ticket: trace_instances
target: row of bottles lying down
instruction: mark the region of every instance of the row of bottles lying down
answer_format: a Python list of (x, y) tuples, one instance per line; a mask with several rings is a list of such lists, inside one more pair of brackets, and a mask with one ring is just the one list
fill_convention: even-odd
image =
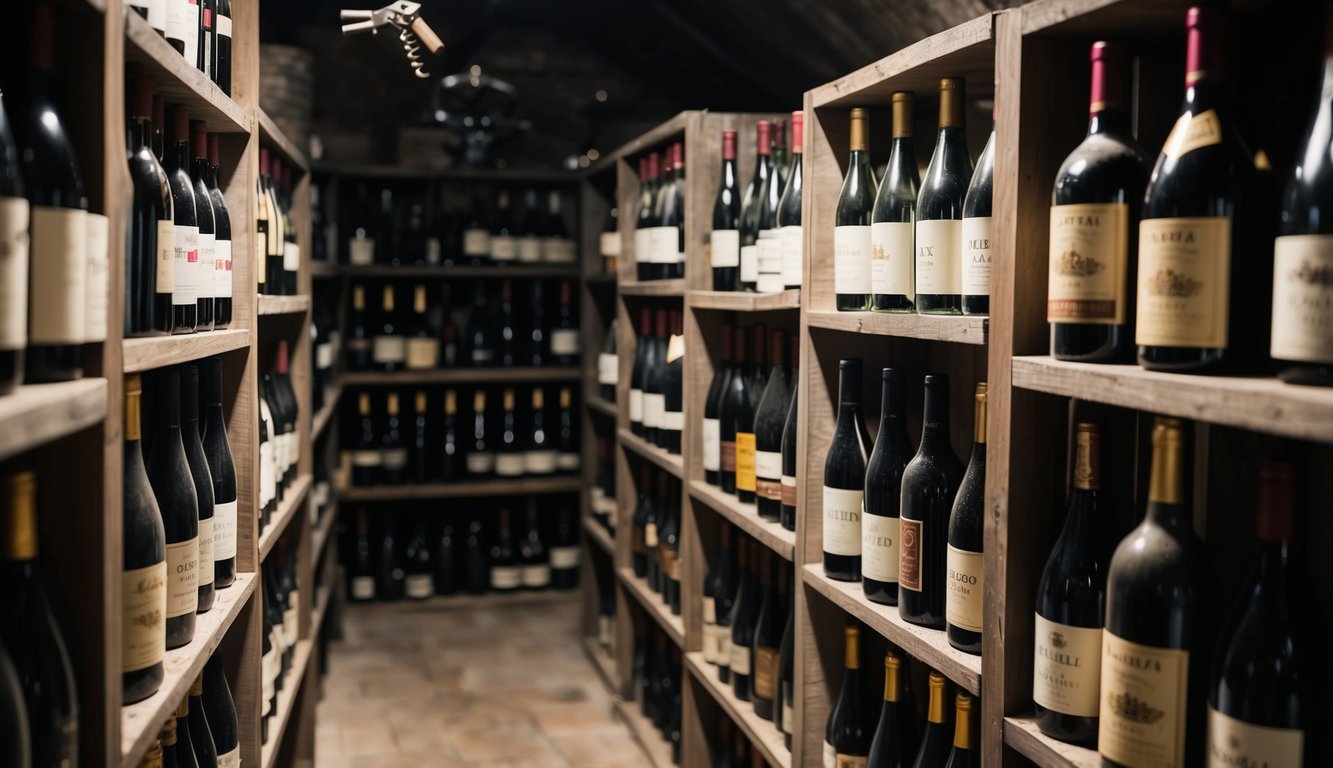
[(473, 513), (404, 512), (356, 510), (343, 547), (348, 576), (348, 597), (354, 601), (420, 599), (441, 596), (525, 590), (576, 589), (581, 558), (580, 538), (573, 500), (563, 497), (555, 502), (527, 500), (523, 516), (514, 516), (508, 503)]
[(351, 291), (351, 309), (344, 344), (347, 369), (355, 371), (379, 370), (384, 371), (448, 369), (460, 367), (569, 366), (578, 364), (580, 347), (577, 312), (570, 280), (559, 280), (557, 290), (551, 292), (548, 280), (518, 281), (521, 291), (515, 292), (515, 281), (502, 279), (496, 292), (487, 280), (472, 280), (472, 304), (456, 313), (446, 285), (438, 303), (427, 285), (417, 283), (410, 294), (388, 281), (379, 286), (377, 308), (371, 311), (365, 286), (356, 282)]
[(683, 671), (681, 650), (656, 623), (647, 617), (641, 608), (635, 607), (631, 609), (634, 635), (634, 643), (631, 670), (630, 686), (640, 714), (647, 719), (670, 747), (673, 764), (680, 764), (682, 739), (682, 697)]
[(469, 409), (461, 409), (457, 390), (450, 388), (439, 394), (418, 388), (410, 397), (397, 391), (362, 390), (352, 402), (355, 409), (344, 423), (340, 462), (353, 487), (389, 486), (405, 482), (420, 483), (569, 475), (577, 472), (580, 465), (577, 425), (570, 387), (559, 387), (557, 398), (547, 398), (549, 388), (539, 387), (472, 389)]
[[(216, 652), (207, 662), (201, 675), (193, 681), (187, 694), (164, 723), (157, 737), (150, 744), (139, 764), (140, 768), (155, 768), (191, 766), (225, 768), (238, 768), (241, 762), (239, 740), (240, 731), (237, 709), (224, 671), (222, 658)], [(267, 714), (264, 721), (267, 726)]]

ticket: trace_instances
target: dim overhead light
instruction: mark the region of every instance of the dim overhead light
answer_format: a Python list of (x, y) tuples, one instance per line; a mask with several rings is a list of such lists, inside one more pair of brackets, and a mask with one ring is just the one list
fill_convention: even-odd
[(608, 95), (607, 91), (603, 89), (600, 89), (595, 92), (595, 98), (597, 102), (602, 103), (606, 102), (608, 99)]

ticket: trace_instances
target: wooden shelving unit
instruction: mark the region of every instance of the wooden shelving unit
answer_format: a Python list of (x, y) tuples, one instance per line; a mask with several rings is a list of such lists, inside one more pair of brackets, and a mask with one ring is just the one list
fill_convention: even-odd
[(684, 477), (684, 461), (681, 455), (672, 454), (634, 434), (627, 428), (622, 428), (618, 434), (619, 442), (625, 449), (663, 469), (679, 480)]
[(220, 354), (250, 349), (252, 333), (248, 328), (233, 328), (227, 330), (181, 335), (126, 339), (122, 343), (123, 373), (130, 373), (146, 371), (176, 364), (198, 360)]
[[(152, 76), (156, 90), (171, 103), (187, 106), (192, 119), (204, 120), (210, 132), (229, 133), (251, 133), (254, 123), (252, 113), (225, 94), (204, 74), (186, 61), (145, 19), (132, 12), (121, 15), (124, 25), (124, 48), (126, 64), (133, 64)], [(233, 62), (234, 84), (244, 87), (236, 74), (243, 74), (248, 63), (238, 57)]]
[(0, 460), (19, 454), (100, 423), (106, 418), (108, 405), (107, 384), (106, 379), (86, 378), (69, 382), (22, 386), (15, 392), (0, 398)]
[(1041, 733), (1032, 717), (1005, 717), (1003, 729), (1005, 743), (1042, 768), (1100, 768), (1103, 764), (1100, 756), (1096, 750), (1069, 744), (1053, 739)]
[(792, 755), (785, 745), (783, 735), (771, 721), (765, 720), (757, 715), (751, 703), (738, 700), (731, 686), (722, 684), (717, 677), (717, 668), (707, 663), (702, 652), (697, 651), (685, 654), (686, 664), (689, 674), (717, 703), (740, 728), (763, 757), (767, 764), (776, 768), (789, 768), (792, 764)]
[(590, 517), (584, 517), (583, 526), (588, 539), (592, 540), (603, 553), (610, 557), (614, 556), (615, 545), (614, 541), (608, 532), (597, 522)]
[(618, 575), (621, 583), (670, 638), (676, 645), (683, 648), (685, 644), (685, 630), (682, 618), (671, 613), (670, 608), (662, 601), (661, 596), (655, 593), (644, 580), (639, 578), (628, 568), (618, 569)]
[(536, 383), (576, 381), (580, 378), (580, 368), (565, 367), (464, 368), (423, 370), (406, 370), (391, 372), (369, 371), (350, 371), (343, 374), (341, 381), (345, 386), (405, 386), (427, 384), (485, 384)]
[(628, 726), (636, 739), (643, 748), (653, 768), (670, 768), (674, 765), (671, 756), (670, 744), (662, 738), (661, 734), (652, 723), (639, 712), (637, 702), (618, 698), (615, 703), (616, 711)]
[(266, 768), (273, 768), (289, 722), (295, 713), (298, 696), (302, 694), (302, 684), (309, 668), (314, 644), (310, 638), (298, 641), (292, 653), (291, 666), (284, 678), (283, 687), (277, 694), (276, 713), (270, 722), (268, 740), (262, 746), (261, 764)]
[(834, 310), (810, 310), (807, 314), (808, 327), (838, 331), (910, 339), (917, 339), (979, 345), (986, 344), (989, 321), (987, 317), (975, 316), (947, 316), (864, 312), (841, 312)]
[(733, 495), (724, 493), (718, 488), (698, 479), (689, 481), (689, 496), (706, 505), (756, 540), (789, 562), (794, 560), (797, 540), (796, 533), (785, 529), (779, 523), (761, 518), (755, 505), (742, 503)]
[(307, 474), (299, 476), (288, 489), (285, 497), (279, 505), (276, 513), (260, 534), (259, 551), (261, 561), (266, 559), (276, 543), (283, 535), (298, 513), (305, 513), (305, 503), (312, 484), (312, 477)]
[(584, 636), (581, 640), (585, 653), (608, 689), (616, 688), (615, 675), (615, 661), (600, 645), (595, 638)]
[(533, 279), (537, 278), (560, 279), (579, 279), (578, 265), (543, 264), (539, 265), (499, 265), (476, 267), (458, 265), (446, 266), (415, 266), (411, 265), (391, 266), (387, 265), (373, 266), (343, 266), (340, 273), (351, 279), (389, 278), (458, 279)]
[(621, 296), (651, 297), (672, 297), (679, 298), (684, 296), (686, 282), (682, 279), (675, 279), (648, 281), (640, 281), (629, 279), (621, 279), (618, 285), (618, 290)]
[(774, 293), (721, 292), (710, 290), (689, 290), (688, 301), (693, 309), (721, 310), (737, 312), (762, 312), (782, 310), (800, 310), (800, 289), (793, 289)]
[(353, 502), (442, 499), (478, 497), (515, 496), (568, 493), (578, 493), (583, 487), (579, 478), (570, 476), (553, 476), (549, 477), (497, 478), (490, 480), (431, 484), (363, 487), (350, 486), (340, 493), (340, 499)]
[(262, 295), (258, 296), (258, 315), (263, 316), (292, 315), (307, 313), (311, 306), (311, 297), (307, 295), (274, 296)]
[(331, 386), (325, 394), (325, 401), (323, 407), (313, 416), (311, 431), (312, 439), (318, 439), (323, 433), (325, 429), (332, 421), (337, 412), (342, 390), (341, 385), (336, 384)]
[(586, 405), (589, 410), (607, 418), (614, 419), (618, 416), (615, 404), (594, 395), (586, 397)]

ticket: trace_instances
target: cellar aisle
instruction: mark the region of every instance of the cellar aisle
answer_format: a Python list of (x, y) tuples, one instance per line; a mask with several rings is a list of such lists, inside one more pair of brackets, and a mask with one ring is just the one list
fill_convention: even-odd
[(578, 604), (520, 602), (499, 607), (459, 608), (404, 602), (346, 606), (343, 610), (344, 637), (330, 644), (329, 672), (322, 681), (324, 695), (317, 712), (316, 768), (393, 768), (415, 766), (486, 768), (592, 768), (648, 765), (648, 760), (629, 730), (613, 713), (613, 699), (582, 650), (578, 633)]

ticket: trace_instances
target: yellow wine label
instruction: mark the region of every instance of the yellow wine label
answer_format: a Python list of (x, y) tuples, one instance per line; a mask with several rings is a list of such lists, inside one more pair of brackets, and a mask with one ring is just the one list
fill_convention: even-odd
[(1163, 154), (1174, 159), (1201, 148), (1221, 143), (1223, 135), (1220, 120), (1215, 110), (1210, 109), (1196, 115), (1182, 114), (1174, 125), (1163, 147)]
[(1208, 711), (1208, 731), (1207, 768), (1235, 768), (1240, 765), (1254, 768), (1277, 768), (1288, 765), (1294, 768), (1304, 765), (1303, 752), (1304, 733), (1299, 729), (1276, 728), (1251, 724), (1229, 716), (1209, 706)]
[(1140, 345), (1213, 349), (1227, 347), (1228, 340), (1229, 285), (1230, 277), (1230, 219), (1225, 217), (1147, 219), (1141, 222), (1140, 232), (1136, 343)]
[(756, 490), (756, 437), (754, 433), (746, 433), (738, 432), (736, 436), (736, 488), (741, 491), (747, 491), (752, 492)]
[(438, 364), (439, 347), (438, 340), (431, 338), (412, 337), (406, 341), (406, 368), (413, 370), (426, 370), (435, 368)]
[(867, 768), (868, 760), (868, 756), (856, 756), (837, 753), (835, 759), (835, 768)]
[(1108, 630), (1103, 633), (1098, 750), (1104, 757), (1117, 763), (1142, 768), (1182, 768), (1185, 756), (1186, 708), (1189, 654), (1187, 650), (1154, 647), (1127, 641)]
[(983, 577), (983, 553), (964, 550), (948, 545), (946, 554), (947, 584), (945, 603), (946, 622), (951, 626), (978, 633), (983, 629), (984, 584)]
[(26, 199), (19, 197), (0, 197), (0, 295), (5, 299), (0, 304), (0, 350), (19, 350), (25, 346), (27, 335), (27, 316), (29, 257), (29, 205)]
[(859, 556), (862, 552), (861, 525), (863, 505), (863, 491), (857, 490), (841, 489), (823, 486), (823, 552), (843, 556)]
[(1033, 698), (1038, 705), (1059, 713), (1081, 717), (1094, 717), (1098, 715), (1103, 629), (1072, 626), (1053, 622), (1036, 613), (1034, 665), (1033, 672)]
[(1121, 324), (1125, 323), (1129, 234), (1129, 207), (1124, 203), (1056, 205), (1050, 209), (1047, 320), (1053, 323), (1095, 324)]
[(122, 671), (131, 672), (147, 668), (162, 661), (165, 655), (165, 626), (167, 595), (167, 566), (165, 560), (146, 567), (122, 572)]
[(899, 518), (866, 513), (862, 518), (862, 573), (865, 578), (885, 582), (897, 583), (899, 575)]
[(1275, 240), (1273, 287), (1271, 353), (1276, 359), (1320, 363), (1333, 363), (1333, 235), (1281, 236)]
[(757, 698), (770, 700), (775, 699), (779, 657), (777, 649), (756, 646), (754, 650), (754, 691)]

